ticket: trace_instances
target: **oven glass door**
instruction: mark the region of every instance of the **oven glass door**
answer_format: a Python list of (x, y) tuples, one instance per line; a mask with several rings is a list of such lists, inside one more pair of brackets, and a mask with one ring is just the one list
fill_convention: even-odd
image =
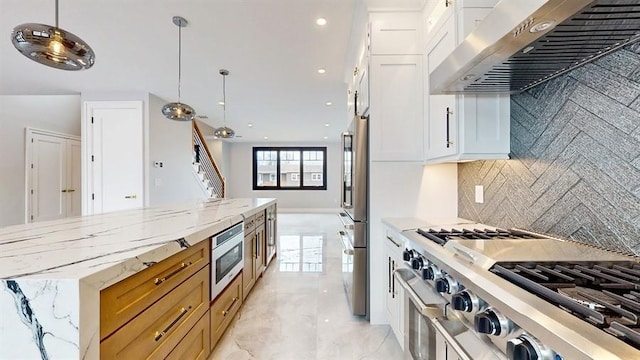
[(353, 137), (352, 133), (346, 133), (342, 135), (342, 197), (342, 208), (349, 209), (353, 207), (353, 151), (352, 147)]
[(227, 274), (234, 269), (236, 265), (237, 265), (243, 261), (243, 243), (242, 240), (222, 254), (216, 254), (214, 249), (215, 259), (215, 283), (218, 284), (224, 279)]

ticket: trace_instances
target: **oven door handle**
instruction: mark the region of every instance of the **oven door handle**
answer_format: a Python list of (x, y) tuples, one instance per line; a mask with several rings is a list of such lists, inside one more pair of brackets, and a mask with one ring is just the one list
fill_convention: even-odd
[(351, 245), (348, 240), (345, 232), (340, 230), (339, 232), (338, 230), (338, 236), (340, 239), (340, 243), (342, 244), (343, 252), (346, 255), (354, 255), (354, 249)]
[(404, 289), (406, 293), (422, 315), (431, 318), (444, 315), (444, 310), (441, 304), (425, 304), (419, 296), (401, 274), (404, 272), (409, 272), (412, 270), (406, 269), (396, 269), (394, 272), (394, 277), (398, 282)]
[(467, 354), (454, 337), (450, 335), (446, 329), (440, 322), (437, 318), (432, 318), (431, 321), (434, 327), (443, 337), (447, 343), (447, 345), (451, 347), (456, 354), (458, 360), (473, 360), (473, 358), (467, 355)]
[(349, 230), (353, 230), (355, 226), (354, 227), (354, 223), (349, 221), (344, 221), (347, 219), (351, 220), (350, 219), (349, 215), (343, 212), (340, 212), (339, 215), (340, 220), (342, 223), (345, 229)]

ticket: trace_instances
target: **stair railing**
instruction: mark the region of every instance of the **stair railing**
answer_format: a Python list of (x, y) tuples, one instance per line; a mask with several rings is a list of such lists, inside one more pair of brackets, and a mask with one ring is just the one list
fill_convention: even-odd
[(211, 196), (219, 198), (225, 198), (226, 194), (226, 187), (225, 180), (220, 171), (211, 153), (199, 127), (195, 121), (192, 121), (193, 127), (193, 139), (194, 161), (200, 164), (201, 171), (203, 171), (205, 179), (209, 180), (208, 183), (213, 192)]

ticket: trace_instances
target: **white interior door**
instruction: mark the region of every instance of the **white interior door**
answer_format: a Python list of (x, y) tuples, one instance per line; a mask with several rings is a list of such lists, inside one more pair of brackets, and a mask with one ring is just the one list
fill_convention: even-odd
[(71, 135), (61, 134), (42, 130), (27, 129), (27, 194), (28, 200), (27, 221), (31, 222), (56, 219), (71, 216), (80, 215), (80, 205), (81, 191), (80, 183), (81, 163), (80, 156), (81, 142)]
[(143, 120), (141, 103), (132, 101), (132, 106), (127, 106), (124, 102), (121, 107), (110, 106), (102, 108), (97, 106), (90, 109), (93, 121), (91, 125), (92, 143), (89, 151), (93, 157), (92, 166), (93, 213), (99, 213), (143, 207), (143, 184), (144, 171), (143, 148)]
[(66, 213), (65, 205), (65, 200), (66, 192), (61, 192), (65, 189), (66, 157), (66, 139), (42, 134), (32, 134), (31, 153), (31, 212), (30, 221), (36, 221), (51, 220), (65, 217)]

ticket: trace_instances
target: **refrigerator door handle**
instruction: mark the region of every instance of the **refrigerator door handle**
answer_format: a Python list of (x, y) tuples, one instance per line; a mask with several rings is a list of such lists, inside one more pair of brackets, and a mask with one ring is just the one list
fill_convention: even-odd
[(354, 223), (350, 220), (350, 218), (347, 213), (343, 212), (340, 212), (339, 215), (340, 220), (342, 223), (345, 229), (349, 230), (353, 230), (355, 226), (354, 227)]
[(345, 232), (343, 231), (338, 231), (338, 236), (340, 239), (341, 245), (342, 243), (343, 253), (346, 255), (354, 255), (354, 249), (351, 245)]

